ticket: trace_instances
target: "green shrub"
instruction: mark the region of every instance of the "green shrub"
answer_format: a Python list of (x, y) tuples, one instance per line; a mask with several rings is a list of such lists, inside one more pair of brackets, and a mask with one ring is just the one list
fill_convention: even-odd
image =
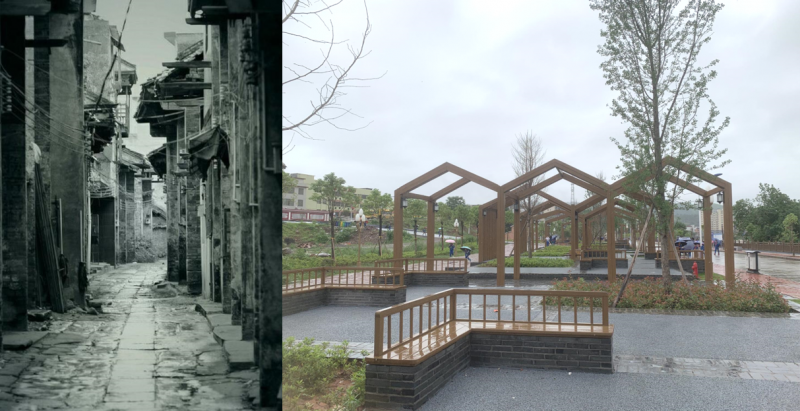
[(356, 233), (356, 229), (351, 227), (347, 227), (341, 229), (336, 232), (335, 239), (336, 243), (341, 243), (346, 242), (351, 240)]
[[(297, 342), (292, 336), (283, 342), (283, 396), (285, 409), (292, 410), (306, 409), (305, 401), (314, 398), (323, 402), (331, 409), (355, 410), (363, 405), (365, 388), (365, 365), (363, 361), (348, 361), (349, 348), (346, 341), (339, 345), (330, 347), (326, 344), (318, 345), (313, 345), (313, 339), (307, 339)], [(330, 384), (337, 378), (349, 377), (354, 384), (347, 388), (330, 389)]]
[[(404, 242), (406, 241), (410, 241), (414, 239), (413, 234), (403, 231), (403, 238)], [(386, 237), (388, 242), (392, 242), (393, 240), (393, 236), (394, 230), (386, 230)]]
[(556, 245), (554, 246), (549, 246), (545, 248), (539, 249), (533, 252), (533, 256), (545, 257), (546, 256), (568, 256), (571, 250), (570, 246)]
[[(574, 264), (573, 260), (569, 259), (539, 258), (533, 257), (535, 258), (520, 257), (520, 267), (544, 267), (557, 268), (572, 267)], [(481, 264), (482, 267), (497, 267), (497, 259), (492, 259)], [(514, 261), (513, 257), (505, 257), (505, 267), (514, 267)]]
[[(647, 279), (641, 280), (630, 280), (617, 307), (622, 308), (695, 310), (761, 312), (774, 312), (783, 313), (788, 312), (789, 306), (780, 293), (775, 290), (773, 284), (762, 285), (755, 281), (745, 280), (736, 282), (736, 286), (729, 289), (717, 284), (693, 285), (686, 285), (679, 281), (671, 283), (671, 290), (668, 294), (661, 279)], [(553, 290), (598, 291), (610, 292), (610, 299), (616, 298), (623, 281), (621, 278), (613, 283), (606, 281), (586, 281), (582, 278), (575, 280), (567, 278), (553, 282)], [(562, 297), (562, 305), (573, 305), (572, 299)], [(578, 298), (578, 305), (588, 306), (588, 299)], [(555, 299), (549, 298), (547, 304), (555, 304)], [(600, 302), (596, 299), (595, 306)]]

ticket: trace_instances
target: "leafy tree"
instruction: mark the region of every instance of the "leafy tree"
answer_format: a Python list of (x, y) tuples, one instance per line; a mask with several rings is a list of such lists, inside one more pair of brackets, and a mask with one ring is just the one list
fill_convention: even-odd
[(686, 224), (681, 221), (676, 221), (673, 228), (673, 232), (674, 232), (676, 237), (685, 237), (690, 236), (692, 235), (688, 232)]
[[(660, 237), (662, 249), (667, 249), (669, 224), (675, 201), (684, 190), (675, 184), (668, 193), (668, 180), (674, 176), (692, 182), (697, 180), (693, 174), (682, 176), (679, 169), (662, 165), (663, 158), (670, 156), (694, 170), (710, 171), (726, 165), (728, 161), (717, 162), (728, 150), (718, 148), (718, 136), (730, 122), (728, 117), (718, 124), (719, 111), (708, 93), (708, 83), (718, 75), (713, 69), (718, 60), (702, 65), (698, 58), (703, 46), (709, 42), (716, 14), (724, 7), (711, 0), (591, 0), (590, 7), (599, 13), (600, 20), (606, 27), (601, 32), (604, 42), (597, 51), (606, 59), (601, 65), (607, 83), (618, 95), (611, 103), (611, 114), (629, 125), (624, 134), (626, 142), (611, 138), (620, 150), (622, 165), (618, 168), (623, 176), (631, 176), (625, 190), (646, 192), (650, 197), (655, 211), (655, 227)], [(669, 265), (663, 264), (661, 272), (667, 286), (671, 280)], [(701, 106), (708, 109), (705, 119), (700, 111)]]
[[(419, 227), (424, 227), (427, 220), (427, 204), (425, 201), (417, 199), (408, 199), (408, 205), (404, 211), (404, 224), (409, 225), (412, 229), (415, 221)], [(417, 235), (415, 230), (414, 238), (415, 254), (416, 256), (418, 254), (417, 243)]]
[(772, 241), (781, 241), (784, 234), (784, 220), (789, 214), (800, 215), (800, 202), (793, 200), (777, 188), (769, 184), (759, 184), (759, 193), (754, 200), (746, 199), (740, 200), (735, 203), (733, 209), (733, 216), (737, 227), (745, 227), (747, 232), (747, 238), (755, 242)]
[(345, 185), (346, 181), (342, 178), (337, 176), (333, 173), (329, 173), (319, 180), (315, 180), (312, 184), (310, 188), (314, 193), (310, 198), (314, 201), (320, 203), (326, 206), (329, 214), (331, 229), (331, 256), (335, 262), (335, 236), (334, 213), (337, 208), (345, 208), (355, 204), (358, 202), (354, 187)]
[(298, 180), (294, 178), (288, 173), (283, 170), (282, 179), (282, 193), (293, 193), (297, 185)]
[(800, 229), (800, 225), (798, 222), (798, 217), (794, 214), (790, 212), (783, 221), (784, 230), (782, 235), (781, 240), (787, 242), (793, 242), (797, 240)]
[[(544, 161), (545, 151), (540, 138), (528, 131), (524, 134), (517, 136), (517, 140), (512, 147), (513, 160), (512, 167), (517, 177), (525, 174), (540, 166)], [(520, 220), (521, 225), (520, 229), (528, 229), (528, 258), (532, 257), (534, 231), (532, 221), (534, 217), (528, 211), (536, 207), (540, 202), (540, 196), (538, 194), (527, 197), (520, 202), (520, 211), (524, 217)], [(534, 185), (540, 183), (544, 178), (544, 174), (520, 184), (522, 188), (529, 188)]]
[(464, 198), (459, 196), (449, 196), (451, 197), (447, 197), (445, 201), (446, 205), (452, 209), (456, 209), (457, 207), (462, 205), (466, 205)]
[(380, 190), (374, 188), (370, 193), (362, 202), (362, 206), (368, 214), (374, 215), (378, 214), (379, 227), (379, 231), (378, 252), (379, 256), (382, 255), (381, 243), (383, 226), (382, 228), (382, 216), (384, 211), (388, 211), (393, 209), (393, 201), (391, 196), (389, 193), (381, 194)]

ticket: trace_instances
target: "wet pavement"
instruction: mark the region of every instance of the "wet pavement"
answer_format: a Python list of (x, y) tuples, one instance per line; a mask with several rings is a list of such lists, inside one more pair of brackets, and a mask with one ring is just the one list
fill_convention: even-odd
[[(166, 264), (162, 261), (153, 264), (132, 264), (90, 276), (89, 294), (103, 303), (101, 314), (91, 315), (77, 309), (65, 314), (53, 314), (53, 319), (46, 324), (48, 334), (25, 351), (0, 353), (0, 410), (46, 410), (57, 409), (80, 410), (237, 410), (250, 409), (250, 388), (258, 385), (255, 369), (230, 373), (223, 349), (214, 339), (206, 319), (193, 309), (198, 298), (185, 295), (185, 287), (168, 284), (160, 288), (151, 286), (166, 277)], [(31, 329), (44, 323), (31, 323)]]
[[(800, 261), (789, 259), (759, 255), (759, 271), (761, 274), (779, 278), (800, 283)], [(748, 267), (747, 258), (747, 254), (738, 253), (734, 253), (734, 265), (736, 269), (746, 271)], [(720, 252), (720, 255), (711, 257), (714, 265), (720, 265), (724, 266), (724, 252)]]

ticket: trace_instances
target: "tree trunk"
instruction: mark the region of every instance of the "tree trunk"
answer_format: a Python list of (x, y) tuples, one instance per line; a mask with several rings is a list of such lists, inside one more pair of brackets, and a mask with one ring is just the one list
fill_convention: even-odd
[(335, 232), (334, 223), (333, 212), (329, 212), (330, 221), (331, 225), (331, 233), (330, 231), (331, 239), (331, 256), (333, 261), (335, 262), (335, 242), (334, 244)]

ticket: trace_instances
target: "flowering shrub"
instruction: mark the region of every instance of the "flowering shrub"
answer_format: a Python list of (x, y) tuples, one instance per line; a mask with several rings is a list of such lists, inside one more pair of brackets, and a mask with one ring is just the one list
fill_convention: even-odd
[[(534, 258), (520, 257), (520, 267), (571, 267), (574, 265), (574, 261), (570, 259), (546, 258), (532, 257)], [(480, 267), (497, 267), (497, 259), (492, 259), (481, 264)], [(505, 257), (505, 267), (514, 267), (514, 261), (513, 257)]]
[[(727, 288), (718, 284), (694, 285), (686, 285), (679, 281), (672, 282), (671, 292), (667, 295), (662, 279), (647, 279), (641, 280), (630, 280), (617, 306), (619, 308), (660, 309), (761, 312), (775, 312), (784, 313), (789, 311), (789, 306), (782, 296), (771, 284), (764, 285), (752, 280), (737, 281), (735, 287)], [(582, 278), (576, 279), (565, 279), (553, 281), (553, 290), (600, 291), (609, 292), (609, 305), (619, 292), (623, 279), (619, 279), (613, 283), (607, 281), (586, 281)], [(572, 298), (561, 297), (561, 304), (569, 307), (574, 304)], [(578, 298), (578, 306), (589, 306), (589, 301), (585, 298)], [(548, 296), (547, 305), (556, 304), (556, 299)], [(599, 308), (601, 301), (595, 298), (594, 306)]]

